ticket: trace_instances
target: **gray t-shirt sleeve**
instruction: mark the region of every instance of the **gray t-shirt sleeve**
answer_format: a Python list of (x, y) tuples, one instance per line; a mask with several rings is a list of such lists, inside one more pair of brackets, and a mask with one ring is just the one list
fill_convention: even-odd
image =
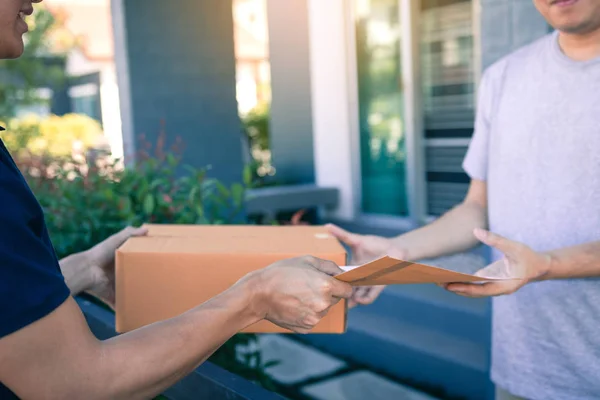
[(488, 164), (488, 157), (491, 117), (494, 111), (493, 109), (494, 99), (496, 95), (493, 91), (498, 74), (496, 72), (499, 66), (495, 65), (486, 70), (482, 77), (478, 91), (477, 102), (477, 107), (474, 131), (470, 144), (463, 163), (463, 168), (470, 178), (485, 181), (487, 180)]

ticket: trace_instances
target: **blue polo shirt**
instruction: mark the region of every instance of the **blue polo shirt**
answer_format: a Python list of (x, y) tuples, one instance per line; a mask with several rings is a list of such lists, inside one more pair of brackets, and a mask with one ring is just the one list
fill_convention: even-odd
[[(69, 297), (70, 292), (61, 273), (58, 260), (48, 234), (42, 209), (33, 194), (2, 141), (0, 139), (0, 339), (15, 332), (44, 317), (61, 305)], [(0, 399), (16, 398), (13, 393), (0, 382)]]

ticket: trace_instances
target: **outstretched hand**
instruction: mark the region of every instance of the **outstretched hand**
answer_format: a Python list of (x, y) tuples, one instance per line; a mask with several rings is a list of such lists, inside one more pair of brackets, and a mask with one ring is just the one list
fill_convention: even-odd
[[(354, 266), (361, 265), (372, 261), (384, 256), (388, 256), (404, 260), (407, 256), (407, 252), (403, 249), (398, 248), (391, 239), (372, 235), (360, 235), (349, 232), (335, 225), (329, 224), (326, 227), (331, 234), (343, 243), (350, 247), (352, 256), (350, 264)], [(359, 305), (365, 305), (372, 304), (379, 296), (386, 286), (363, 286), (354, 288), (354, 293), (348, 303), (349, 309)]]
[(474, 283), (452, 283), (444, 285), (446, 289), (460, 295), (468, 297), (488, 297), (512, 294), (525, 285), (540, 278), (546, 274), (549, 268), (550, 256), (536, 252), (524, 244), (510, 240), (499, 235), (477, 228), (474, 232), (475, 237), (483, 243), (495, 248), (504, 254), (504, 258), (493, 263), (477, 272), (477, 276), (488, 278), (502, 278), (507, 280), (496, 282)]
[(115, 301), (115, 251), (131, 237), (147, 235), (147, 228), (141, 228), (127, 227), (96, 245), (87, 252), (88, 258), (88, 263), (93, 279), (93, 285), (86, 291), (106, 302), (110, 306), (114, 307)]

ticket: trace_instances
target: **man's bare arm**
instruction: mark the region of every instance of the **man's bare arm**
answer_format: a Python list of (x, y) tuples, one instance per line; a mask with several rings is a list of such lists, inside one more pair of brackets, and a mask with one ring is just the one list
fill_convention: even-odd
[(197, 367), (228, 339), (243, 328), (264, 318), (302, 334), (312, 328), (333, 304), (343, 297), (348, 298), (352, 292), (351, 287), (329, 276), (341, 272), (334, 264), (306, 258), (294, 261), (287, 261), (246, 277), (230, 289), (202, 305), (178, 317), (131, 332), (106, 341), (98, 341), (90, 331), (76, 302), (71, 298), (49, 315), (10, 335), (0, 339), (0, 380), (21, 398), (52, 399), (145, 399), (158, 395)]
[(519, 278), (502, 281), (479, 284), (453, 283), (445, 286), (448, 290), (467, 297), (486, 297), (512, 294), (530, 282), (560, 279), (572, 279), (600, 277), (600, 242), (592, 242), (547, 252), (537, 252), (526, 245), (487, 231), (475, 231), (476, 236), (484, 243), (504, 253), (505, 258), (491, 264), (478, 272), (480, 276), (503, 278)]
[(399, 236), (393, 239), (394, 246), (404, 250), (409, 258), (413, 260), (432, 258), (468, 250), (479, 243), (472, 233), (475, 228), (485, 229), (487, 225), (487, 187), (486, 182), (478, 180), (472, 180), (469, 190), (463, 202), (430, 224), (423, 227)]
[(258, 316), (247, 305), (251, 303), (250, 290), (244, 289), (224, 294), (197, 309), (170, 320), (152, 325), (103, 342), (97, 340), (90, 331), (78, 305), (71, 298), (51, 314), (16, 333), (0, 340), (0, 380), (22, 398), (65, 399), (145, 399), (154, 397), (192, 371), (229, 338), (244, 327), (258, 320)]
[(600, 241), (596, 241), (552, 251), (545, 253), (549, 258), (548, 268), (542, 272), (537, 280), (573, 279), (584, 278), (600, 277)]

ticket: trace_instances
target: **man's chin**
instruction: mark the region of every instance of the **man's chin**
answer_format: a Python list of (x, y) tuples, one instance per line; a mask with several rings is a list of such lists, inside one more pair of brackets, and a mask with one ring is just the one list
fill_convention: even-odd
[(24, 51), (24, 47), (25, 46), (22, 45), (18, 46), (11, 46), (11, 48), (4, 50), (6, 51), (0, 52), (0, 59), (14, 59), (18, 58), (23, 55)]
[(596, 30), (600, 28), (597, 25), (587, 21), (578, 22), (570, 21), (570, 22), (551, 24), (554, 28), (560, 32), (571, 35), (585, 35)]

